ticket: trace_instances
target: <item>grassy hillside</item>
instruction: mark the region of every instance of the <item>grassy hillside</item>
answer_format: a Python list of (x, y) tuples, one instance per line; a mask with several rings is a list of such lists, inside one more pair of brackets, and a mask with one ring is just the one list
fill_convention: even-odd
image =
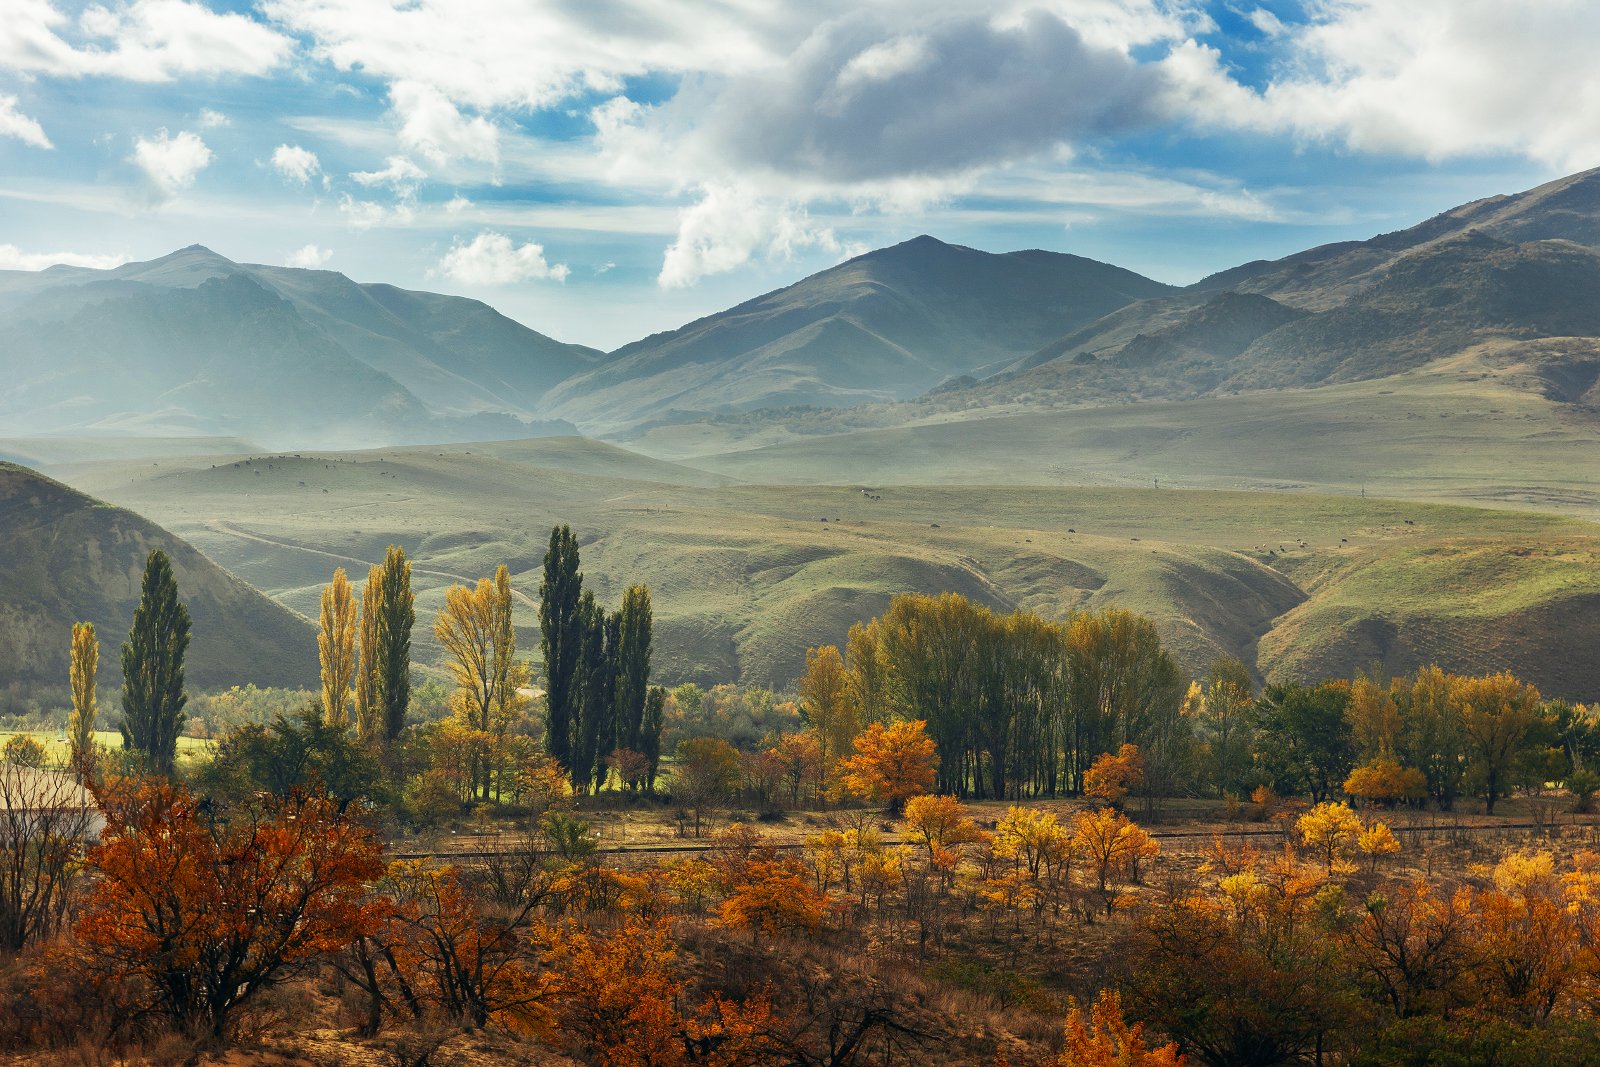
[[(875, 615), (898, 592), (956, 590), (997, 607), (1025, 607), (1057, 619), (1073, 609), (1115, 604), (1151, 615), (1189, 670), (1200, 670), (1219, 654), (1237, 655), (1269, 676), (1343, 673), (1379, 658), (1396, 670), (1435, 659), (1457, 670), (1516, 668), (1561, 696), (1600, 696), (1600, 663), (1577, 652), (1600, 645), (1600, 615), (1572, 611), (1600, 593), (1600, 534), (1587, 522), (1534, 513), (1300, 493), (941, 485), (793, 486), (662, 484), (659, 465), (612, 447), (570, 441), (509, 446), (416, 449), (145, 465), (82, 465), (66, 471), (73, 480), (158, 518), (289, 606), (309, 610), (335, 565), (361, 574), (390, 541), (403, 543), (416, 559), (420, 659), (437, 656), (426, 630), (450, 582), (476, 579), (504, 560), (514, 571), (523, 648), (535, 646), (537, 573), (550, 525), (569, 521), (580, 536), (586, 579), (612, 602), (629, 581), (647, 581), (655, 590), (662, 678), (788, 683), (798, 672), (806, 646), (842, 640), (850, 623)], [(1392, 634), (1376, 655), (1363, 640), (1368, 633)], [(1486, 594), (1500, 585), (1520, 590), (1516, 597)], [(573, 471), (601, 463), (606, 475)]]
[(1593, 475), (1600, 461), (1600, 415), (1551, 396), (1594, 388), (1583, 369), (1600, 355), (1600, 344), (1583, 338), (1483, 344), (1456, 358), (1390, 378), (1311, 389), (1288, 389), (1183, 401), (1040, 410), (1024, 395), (976, 412), (933, 412), (906, 426), (807, 436), (774, 425), (747, 439), (737, 427), (704, 426), (648, 435), (634, 446), (748, 481), (850, 484), (940, 483), (1153, 485), (1227, 489), (1316, 491), (1374, 495), (1530, 506), (1600, 517), (1600, 489)]
[(160, 547), (171, 556), (180, 593), (193, 619), (193, 639), (187, 662), (187, 681), (195, 687), (216, 688), (251, 682), (262, 685), (308, 685), (317, 673), (314, 632), (309, 624), (223, 570), (178, 537), (133, 513), (86, 496), (26, 468), (0, 463), (0, 528), (6, 531), (5, 549), (0, 554), (0, 648), (5, 648), (4, 680), (65, 685), (71, 627), (77, 621), (94, 621), (101, 642), (100, 685), (107, 690), (121, 685), (118, 649), (130, 626), (149, 550)]

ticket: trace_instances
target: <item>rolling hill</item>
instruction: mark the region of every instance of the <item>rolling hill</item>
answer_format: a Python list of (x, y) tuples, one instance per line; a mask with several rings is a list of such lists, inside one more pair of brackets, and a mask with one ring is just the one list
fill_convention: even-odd
[(94, 621), (101, 644), (100, 685), (104, 691), (121, 686), (119, 647), (130, 625), (148, 552), (159, 547), (171, 557), (180, 592), (193, 620), (192, 642), (187, 659), (187, 680), (191, 687), (214, 689), (245, 683), (287, 686), (313, 685), (317, 676), (315, 632), (309, 623), (221, 569), (185, 541), (133, 513), (92, 498), (29, 469), (0, 462), (0, 527), (6, 531), (6, 545), (0, 553), (0, 646), (6, 650), (5, 681), (64, 688), (67, 680), (69, 639), (73, 622)]
[(439, 654), (426, 630), (450, 584), (474, 581), (505, 561), (513, 571), (520, 647), (537, 646), (536, 590), (550, 525), (570, 522), (581, 541), (586, 582), (611, 604), (636, 580), (654, 591), (660, 679), (790, 684), (802, 668), (807, 647), (843, 640), (851, 623), (872, 617), (898, 592), (955, 590), (999, 608), (1023, 607), (1053, 618), (1113, 604), (1148, 614), (1188, 671), (1201, 672), (1217, 655), (1237, 656), (1265, 677), (1345, 676), (1376, 663), (1396, 672), (1434, 661), (1459, 670), (1516, 669), (1553, 695), (1582, 699), (1600, 697), (1600, 665), (1590, 653), (1600, 638), (1600, 534), (1591, 523), (1536, 513), (1310, 493), (983, 485), (797, 485), (713, 485), (705, 474), (590, 442), (545, 439), (496, 445), (162, 462), (160, 467), (101, 461), (62, 470), (74, 481), (155, 517), (286, 605), (308, 612), (335, 565), (354, 572), (400, 542), (414, 559), (418, 660), (436, 669)]
[(355, 283), (335, 272), (236, 264), (198, 245), (155, 260), (103, 271), (58, 267), (39, 272), (0, 272), (0, 314), (7, 323), (8, 343), (0, 353), (0, 419), (12, 435), (89, 431), (149, 435), (233, 435), (292, 444), (525, 437), (542, 430), (534, 416), (550, 386), (603, 359), (595, 350), (553, 341), (504, 317), (478, 301)]

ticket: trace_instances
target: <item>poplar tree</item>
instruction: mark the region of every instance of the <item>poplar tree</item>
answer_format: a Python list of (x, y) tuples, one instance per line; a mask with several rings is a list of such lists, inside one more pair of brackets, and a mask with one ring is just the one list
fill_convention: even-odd
[(578, 667), (584, 639), (582, 620), (579, 615), (582, 589), (578, 544), (568, 526), (553, 528), (544, 562), (544, 574), (540, 589), (541, 646), (545, 664), (547, 704), (546, 752), (564, 768), (575, 772), (571, 756), (574, 703), (574, 675)]
[(382, 581), (382, 565), (374, 565), (370, 570), (363, 591), (358, 631), (359, 641), (359, 653), (355, 677), (354, 701), (358, 734), (363, 741), (372, 742), (382, 737), (383, 727), (380, 701), (378, 696), (376, 664), (378, 653), (379, 604)]
[(154, 772), (170, 775), (175, 766), (177, 739), (185, 721), (184, 656), (190, 640), (190, 617), (187, 609), (180, 601), (169, 558), (161, 550), (152, 550), (147, 560), (139, 602), (127, 641), (122, 645), (121, 662), (124, 677), (122, 734), (125, 748), (144, 754)]
[(357, 619), (352, 587), (343, 568), (335, 569), (332, 580), (322, 593), (318, 645), (325, 721), (331, 726), (348, 725), (352, 682), (356, 673), (355, 646)]
[(375, 692), (385, 740), (393, 742), (404, 729), (410, 694), (410, 661), (411, 633), (415, 620), (414, 596), (410, 586), (411, 565), (400, 546), (391, 545), (378, 572), (376, 646), (373, 667)]
[(661, 686), (651, 686), (648, 691), (644, 708), (639, 751), (645, 755), (649, 762), (647, 777), (647, 787), (653, 790), (659, 772), (661, 751), (661, 738), (664, 725), (667, 690)]
[(591, 592), (584, 592), (580, 599), (578, 618), (582, 635), (577, 667), (572, 678), (571, 737), (569, 776), (575, 792), (586, 792), (605, 773), (604, 758), (613, 748), (616, 731), (616, 651), (620, 638), (620, 618), (598, 606)]
[(649, 587), (634, 584), (625, 593), (619, 616), (619, 632), (615, 702), (617, 724), (615, 746), (641, 752), (641, 732), (649, 682), (652, 629), (652, 606)]
[(72, 767), (86, 771), (94, 755), (94, 728), (98, 711), (96, 689), (99, 646), (94, 625), (90, 622), (75, 623), (72, 629), (69, 672), (72, 706), (69, 728)]

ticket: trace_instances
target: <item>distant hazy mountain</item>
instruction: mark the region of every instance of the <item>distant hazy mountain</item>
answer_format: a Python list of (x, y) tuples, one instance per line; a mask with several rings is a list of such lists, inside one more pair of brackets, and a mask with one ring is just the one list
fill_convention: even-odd
[(532, 422), (545, 392), (557, 382), (602, 360), (597, 351), (557, 342), (515, 323), (478, 301), (353, 282), (339, 273), (237, 264), (198, 245), (156, 260), (103, 271), (58, 267), (40, 272), (0, 272), (0, 312), (8, 342), (0, 352), (0, 423), (13, 435), (56, 432), (221, 433), (296, 444), (471, 439), (571, 430)]
[(592, 429), (607, 430), (676, 413), (739, 411), (795, 405), (837, 406), (914, 397), (946, 379), (1031, 352), (1053, 338), (1135, 301), (1176, 291), (1127, 270), (1070, 255), (1033, 250), (996, 255), (923, 237), (867, 254), (736, 307), (618, 349), (605, 364), (559, 385), (548, 397), (548, 413)]
[(5, 550), (0, 552), (0, 647), (6, 651), (0, 681), (66, 687), (72, 623), (94, 621), (100, 642), (100, 686), (106, 691), (121, 685), (119, 649), (129, 630), (149, 550), (159, 547), (171, 556), (180, 593), (193, 620), (192, 642), (187, 659), (187, 683), (211, 690), (237, 684), (311, 686), (317, 679), (316, 633), (310, 624), (215, 565), (181, 539), (133, 513), (98, 501), (24, 467), (0, 462), (0, 528), (5, 531)]
[[(1130, 304), (1060, 338), (979, 381), (959, 383), (929, 398), (933, 405), (973, 412), (1023, 400), (1037, 407), (1136, 399), (1178, 399), (1261, 388), (1310, 387), (1396, 375), (1481, 345), (1559, 338), (1600, 338), (1600, 175), (1597, 169), (1516, 195), (1493, 197), (1443, 213), (1415, 227), (1363, 241), (1324, 246), (1276, 261), (1250, 263), (1212, 276), (1178, 293)], [(1592, 405), (1600, 364), (1590, 355), (1556, 351), (1536, 356), (1551, 399)]]

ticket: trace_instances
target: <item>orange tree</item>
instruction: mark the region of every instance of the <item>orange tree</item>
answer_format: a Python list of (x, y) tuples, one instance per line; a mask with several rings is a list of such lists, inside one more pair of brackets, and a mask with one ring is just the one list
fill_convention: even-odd
[(927, 734), (925, 720), (895, 722), (887, 727), (875, 722), (852, 741), (856, 754), (839, 764), (845, 790), (860, 797), (887, 802), (890, 812), (898, 814), (910, 798), (928, 792), (933, 784), (939, 761), (935, 742)]
[(1184, 1067), (1187, 1058), (1179, 1054), (1176, 1042), (1151, 1049), (1144, 1040), (1142, 1024), (1129, 1024), (1123, 1016), (1120, 995), (1103, 989), (1089, 1012), (1082, 1011), (1076, 1002), (1072, 1002), (1065, 1028), (1063, 1050), (1053, 1062), (1052, 1067)]
[(147, 999), (142, 1009), (164, 1016), (193, 1033), (221, 1040), (236, 1009), (301, 965), (344, 947), (373, 924), (365, 886), (383, 874), (380, 844), (354, 814), (326, 796), (300, 793), (211, 817), (185, 788), (163, 782), (148, 782), (101, 794), (106, 825), (99, 844), (87, 854), (87, 866), (98, 877), (77, 926), (77, 941), (100, 976), (117, 983), (131, 982)]

